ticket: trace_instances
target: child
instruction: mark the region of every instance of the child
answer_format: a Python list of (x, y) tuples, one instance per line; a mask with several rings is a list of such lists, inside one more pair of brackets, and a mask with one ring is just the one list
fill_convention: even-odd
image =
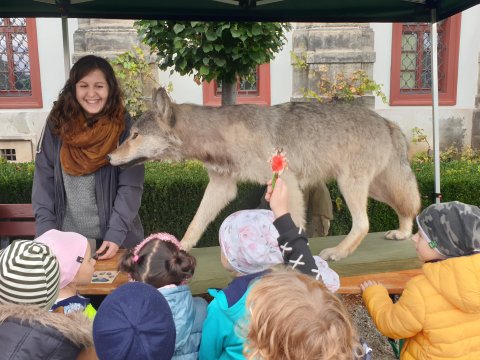
[(38, 359), (52, 359), (67, 360), (76, 359), (80, 353), (92, 348), (93, 344), (91, 329), (91, 323), (82, 313), (75, 313), (68, 316), (48, 312), (58, 295), (60, 278), (59, 265), (53, 253), (46, 245), (28, 240), (16, 240), (5, 249), (0, 251), (0, 339), (1, 359), (23, 360)]
[(419, 231), (412, 237), (418, 257), (424, 264), (422, 268), (423, 274), (414, 278), (407, 283), (402, 295), (397, 303), (393, 304), (385, 288), (376, 282), (368, 281), (361, 284), (364, 301), (373, 320), (380, 332), (386, 336), (397, 339), (406, 339), (401, 351), (400, 359), (480, 359), (480, 211), (478, 207), (456, 202), (432, 204), (418, 215), (417, 222)]
[(247, 298), (248, 322), (245, 326), (246, 339), (244, 352), (246, 359), (279, 360), (335, 360), (349, 360), (362, 358), (364, 351), (346, 310), (339, 299), (324, 287), (323, 283), (311, 277), (288, 269), (272, 271), (253, 284), (252, 289)]
[(133, 281), (144, 282), (157, 288), (167, 301), (171, 308), (175, 322), (176, 334), (175, 352), (172, 359), (197, 359), (202, 333), (202, 327), (206, 314), (207, 302), (201, 298), (193, 298), (187, 283), (194, 273), (196, 262), (195, 258), (184, 251), (179, 241), (172, 235), (165, 233), (159, 233), (151, 235), (133, 249), (124, 254), (119, 265), (119, 270), (127, 272)]
[(174, 353), (175, 345), (175, 326), (170, 308), (164, 297), (152, 286), (138, 282), (132, 282), (121, 285), (105, 298), (99, 308), (93, 324), (93, 334), (96, 352), (100, 360), (135, 360), (140, 359), (171, 360)]
[(47, 245), (55, 255), (59, 263), (60, 269), (60, 289), (58, 297), (51, 309), (52, 311), (59, 312), (66, 314), (76, 311), (81, 311), (92, 320), (97, 312), (90, 303), (90, 300), (78, 294), (77, 289), (78, 286), (90, 284), (95, 268), (96, 261), (91, 256), (91, 251), (89, 242), (85, 236), (72, 232), (63, 232), (52, 229), (35, 239), (35, 241)]
[[(227, 287), (220, 291), (211, 289), (210, 293), (215, 299), (208, 305), (208, 312), (203, 329), (202, 342), (200, 348), (200, 359), (244, 359), (243, 352), (244, 340), (236, 334), (236, 328), (238, 321), (244, 317), (246, 299), (252, 283), (266, 274), (270, 267), (280, 264), (285, 263), (303, 272), (316, 277), (330, 276), (332, 280), (332, 288), (338, 287), (338, 276), (329, 269), (322, 270), (317, 264), (308, 247), (305, 235), (294, 224), (288, 212), (284, 212), (283, 203), (273, 201), (271, 205), (273, 212), (266, 210), (245, 210), (234, 213), (227, 217), (222, 224), (219, 231), (219, 239), (221, 250), (221, 260), (224, 267), (237, 277)], [(278, 178), (276, 189), (282, 190), (283, 182)], [(272, 191), (270, 185), (266, 197), (269, 201)], [(332, 274), (336, 275), (337, 285), (335, 285), (335, 278)]]

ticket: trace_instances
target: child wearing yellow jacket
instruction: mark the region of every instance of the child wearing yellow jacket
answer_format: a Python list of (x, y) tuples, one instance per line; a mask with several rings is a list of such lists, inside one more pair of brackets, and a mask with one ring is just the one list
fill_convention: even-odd
[(424, 262), (422, 275), (415, 277), (406, 284), (404, 291), (398, 302), (393, 304), (386, 289), (378, 283), (370, 280), (361, 284), (365, 304), (376, 326), (383, 335), (396, 339), (406, 339), (399, 358), (403, 360), (418, 359), (446, 359), (467, 360), (480, 359), (480, 211), (478, 207), (456, 202), (429, 205), (417, 218), (419, 232), (412, 237), (419, 259)]

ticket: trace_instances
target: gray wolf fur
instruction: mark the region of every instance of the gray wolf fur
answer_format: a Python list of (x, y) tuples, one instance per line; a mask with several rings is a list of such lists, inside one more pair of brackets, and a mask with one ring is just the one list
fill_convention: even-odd
[(406, 239), (411, 233), (413, 219), (420, 209), (420, 197), (415, 177), (410, 167), (407, 155), (407, 142), (399, 127), (371, 110), (355, 104), (288, 103), (267, 107), (252, 105), (237, 105), (214, 108), (190, 104), (174, 104), (164, 89), (160, 87), (153, 96), (154, 109), (143, 114), (132, 127), (130, 137), (109, 156), (112, 165), (128, 166), (150, 160), (167, 160), (179, 161), (189, 159), (201, 160), (208, 171), (209, 182), (199, 207), (182, 240), (182, 244), (188, 249), (195, 245), (208, 225), (237, 194), (237, 181), (250, 181), (264, 184), (273, 176), (268, 161), (274, 148), (282, 148), (286, 150), (290, 168), (281, 176), (289, 187), (289, 208), (293, 219), (297, 226), (305, 227), (305, 206), (301, 190), (335, 178), (351, 213), (353, 222), (351, 230), (342, 242), (335, 247), (323, 250), (320, 255), (325, 259), (337, 260), (346, 257), (354, 251), (368, 232), (367, 200), (369, 196), (392, 207), (399, 216), (399, 229), (386, 232), (386, 237), (392, 239)]

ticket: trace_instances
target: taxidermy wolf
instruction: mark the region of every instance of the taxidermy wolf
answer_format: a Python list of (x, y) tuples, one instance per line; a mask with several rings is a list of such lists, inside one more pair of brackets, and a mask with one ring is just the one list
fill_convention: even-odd
[(236, 105), (217, 107), (209, 107), (190, 104), (176, 104), (171, 101), (165, 89), (159, 88), (153, 95), (153, 110), (144, 113), (132, 127), (130, 137), (108, 156), (112, 165), (129, 166), (151, 160), (169, 160), (178, 161), (192, 159), (200, 160), (208, 170), (209, 182), (199, 207), (182, 240), (183, 246), (188, 250), (195, 245), (208, 225), (237, 194), (237, 181), (248, 181), (266, 184), (272, 175), (268, 160), (275, 148), (283, 148), (287, 153), (289, 168), (281, 175), (289, 190), (289, 208), (296, 226), (305, 227), (305, 207), (302, 189), (335, 178), (350, 211), (353, 223), (350, 232), (336, 247), (324, 249), (319, 255), (325, 259), (338, 260), (347, 256), (355, 250), (368, 232), (367, 200), (369, 196), (392, 207), (399, 216), (399, 229), (386, 232), (386, 238), (401, 240), (408, 237), (411, 233), (413, 219), (420, 208), (420, 197), (415, 177), (410, 167), (407, 155), (407, 141), (398, 126), (363, 106), (344, 103), (286, 103), (269, 107), (253, 105)]

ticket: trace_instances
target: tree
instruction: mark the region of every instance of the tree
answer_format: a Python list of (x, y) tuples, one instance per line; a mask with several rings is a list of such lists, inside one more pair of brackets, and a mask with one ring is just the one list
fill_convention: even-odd
[(182, 75), (193, 75), (196, 82), (215, 80), (222, 83), (222, 104), (234, 104), (236, 100), (236, 86), (237, 78), (251, 76), (252, 72), (258, 65), (269, 62), (283, 46), (286, 40), (285, 34), (291, 27), (286, 23), (234, 22), (210, 22), (142, 20), (135, 23), (144, 43), (150, 47), (152, 52), (156, 52), (160, 59), (159, 68), (165, 70), (172, 68)]

